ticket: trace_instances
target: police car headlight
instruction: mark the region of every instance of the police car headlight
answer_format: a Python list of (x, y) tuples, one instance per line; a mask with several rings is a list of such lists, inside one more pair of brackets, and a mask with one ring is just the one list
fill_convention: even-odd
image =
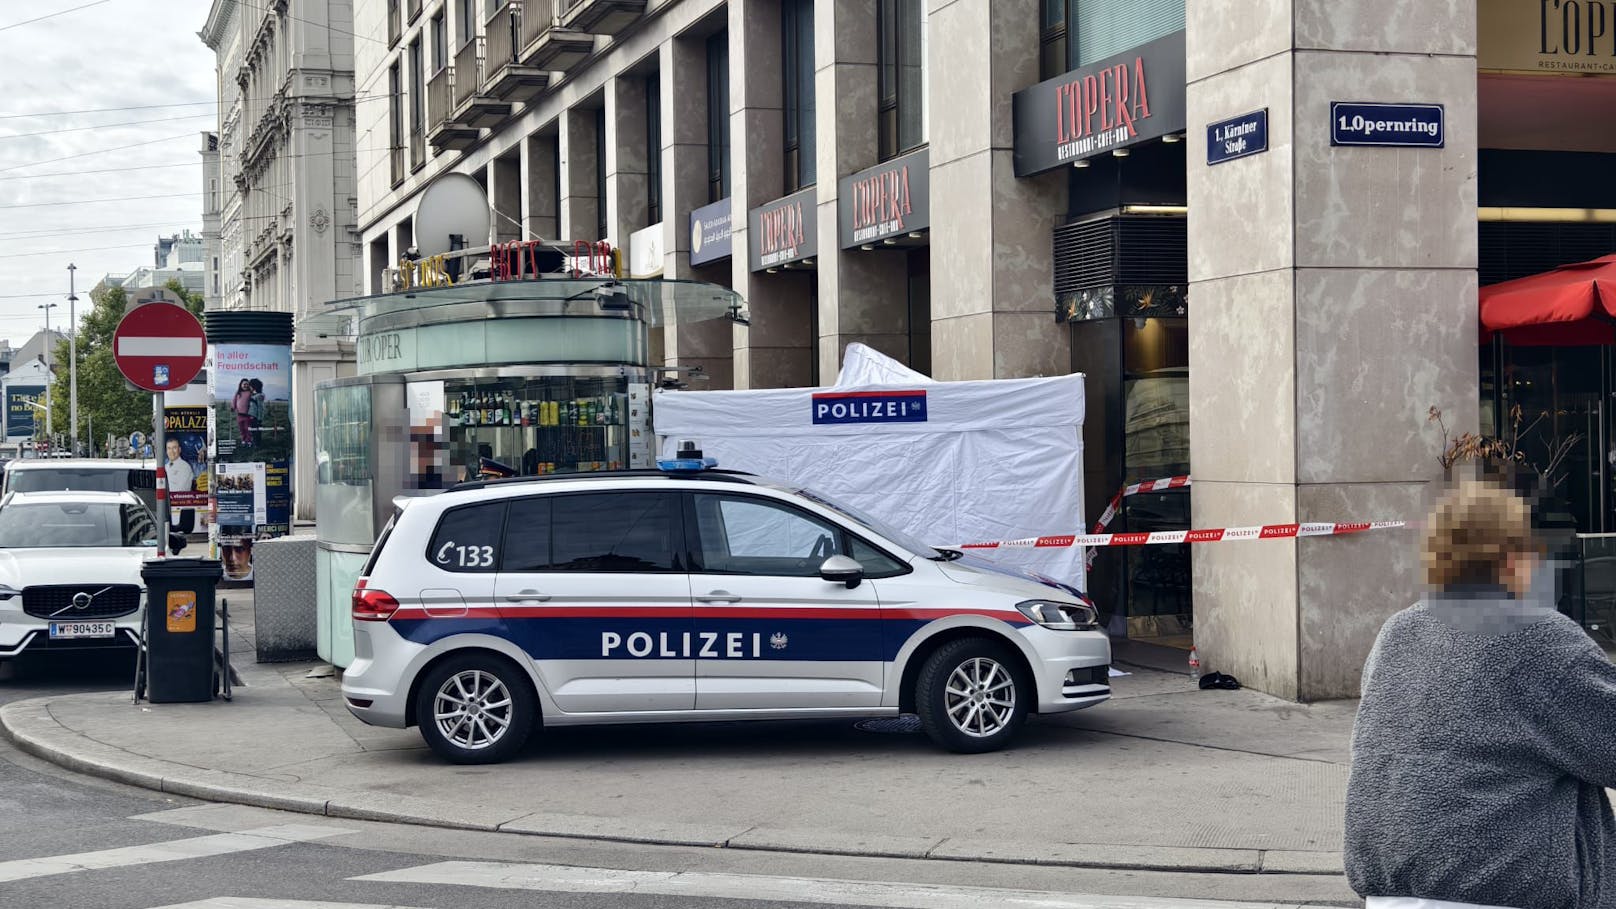
[(1053, 630), (1085, 630), (1097, 627), (1097, 615), (1094, 609), (1090, 606), (1042, 600), (1029, 600), (1017, 604), (1016, 608), (1029, 619), (1041, 626)]

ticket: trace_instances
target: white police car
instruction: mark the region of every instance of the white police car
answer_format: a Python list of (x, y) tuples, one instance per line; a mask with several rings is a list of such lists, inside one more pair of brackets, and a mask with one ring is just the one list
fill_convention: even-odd
[(511, 757), (538, 725), (885, 716), (916, 712), (933, 741), (956, 752), (982, 752), (1004, 747), (1029, 712), (1054, 713), (1092, 706), (1109, 698), (1110, 647), (1092, 608), (1072, 589), (1016, 577), (953, 551), (939, 551), (823, 497), (732, 471), (674, 469), (470, 483), (434, 497), (401, 500), (354, 590), (355, 660), (343, 675), (342, 692), (349, 710), (366, 723), (402, 728), (417, 724), (430, 748), (454, 763), (489, 763)]

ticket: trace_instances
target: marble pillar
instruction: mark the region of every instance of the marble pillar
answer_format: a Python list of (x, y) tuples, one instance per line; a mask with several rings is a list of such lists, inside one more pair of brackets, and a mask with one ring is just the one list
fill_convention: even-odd
[(521, 183), (523, 188), (521, 217), (526, 237), (553, 240), (559, 238), (559, 201), (557, 197), (558, 143), (555, 133), (537, 133), (524, 139), (520, 145)]
[(878, 139), (877, 0), (821, 0), (815, 10), (816, 143), (818, 184), (818, 299), (817, 354), (821, 381), (830, 381), (837, 374), (846, 345), (859, 340), (906, 363), (908, 359), (907, 262), (902, 254), (888, 251), (841, 250), (838, 232), (838, 182), (841, 178), (878, 163)]
[(631, 234), (649, 225), (647, 92), (645, 77), (640, 75), (614, 76), (607, 84), (605, 94), (605, 119), (607, 135), (601, 138), (605, 142), (607, 239), (627, 256)]
[(488, 199), (493, 212), (492, 237), (494, 243), (525, 239), (521, 212), (522, 198), (520, 151), (495, 159), (488, 165)]
[[(696, 39), (676, 38), (662, 44), (659, 50), (660, 80), (659, 105), (661, 132), (661, 169), (663, 210), (664, 276), (670, 278), (712, 280), (712, 275), (694, 276), (690, 264), (690, 212), (709, 203), (710, 189), (707, 178), (707, 128), (709, 122), (705, 41)], [(684, 323), (675, 318), (663, 328), (665, 365), (699, 368), (705, 379), (691, 382), (692, 389), (717, 390), (734, 388), (733, 323), (725, 319)], [(729, 283), (727, 273), (717, 283)], [(717, 116), (730, 116), (726, 110)]]
[(560, 179), (560, 228), (558, 240), (565, 242), (580, 240), (598, 240), (599, 207), (596, 167), (596, 110), (574, 106), (559, 116), (558, 137)]
[[(780, 9), (777, 0), (732, 0), (728, 3), (731, 87), (732, 221), (733, 229), (732, 288), (748, 302), (751, 326), (735, 325), (732, 330), (734, 387), (765, 388), (812, 385), (815, 329), (813, 279), (809, 274), (773, 274), (751, 269), (747, 215), (751, 209), (785, 195), (783, 140), (783, 86), (779, 64), (782, 42)], [(826, 55), (816, 36), (816, 60)], [(831, 185), (834, 196), (834, 178), (820, 180)]]
[(1039, 81), (1039, 57), (1027, 49), (1038, 47), (1041, 0), (996, 0), (991, 4), (959, 0), (930, 0), (927, 87), (931, 109), (949, 114), (930, 118), (932, 372), (937, 379), (959, 380), (1066, 374), (1071, 370), (1070, 330), (1056, 322), (1049, 276), (1053, 273), (1052, 231), (1066, 211), (1066, 177), (1063, 171), (1018, 181), (1013, 164), (1012, 93)]
[[(1236, 19), (1209, 2), (1187, 4), (1189, 260), (1193, 525), (1201, 527), (1272, 523), (1420, 519), (1429, 481), (1438, 475), (1440, 440), (1425, 420), (1429, 406), (1443, 409), (1450, 428), (1473, 429), (1478, 422), (1475, 3), (1327, 2), (1323, 0), (1251, 0)], [(1392, 530), (1356, 536), (1198, 546), (1194, 561), (1195, 639), (1207, 669), (1231, 673), (1251, 687), (1303, 701), (1356, 695), (1364, 659), (1384, 618), (1413, 602), (1421, 589), (1415, 534)], [(1445, 104), (1446, 140), (1444, 148), (1332, 147), (1331, 101), (1430, 102)], [(1206, 165), (1206, 124), (1265, 107), (1269, 113), (1269, 151), (1218, 165)]]

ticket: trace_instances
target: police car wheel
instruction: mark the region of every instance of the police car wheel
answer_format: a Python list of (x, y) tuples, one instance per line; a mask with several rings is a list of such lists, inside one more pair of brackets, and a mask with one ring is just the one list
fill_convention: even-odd
[(932, 740), (945, 749), (961, 753), (979, 753), (1001, 749), (1014, 735), (1027, 714), (1031, 688), (1023, 678), (1006, 646), (984, 638), (969, 638), (946, 643), (929, 657), (917, 678), (916, 705), (921, 724)]
[(433, 751), (445, 759), (458, 764), (496, 763), (512, 757), (525, 743), (531, 733), (536, 712), (536, 697), (529, 682), (517, 667), (500, 658), (472, 654), (450, 658), (432, 669), (417, 692), (416, 714), (422, 736)]

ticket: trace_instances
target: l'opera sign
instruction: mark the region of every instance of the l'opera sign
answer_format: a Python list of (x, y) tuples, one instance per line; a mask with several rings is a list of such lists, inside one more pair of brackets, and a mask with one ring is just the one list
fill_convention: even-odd
[(1029, 176), (1113, 150), (1185, 130), (1185, 39), (1182, 30), (1134, 49), (1024, 89), (1013, 96), (1015, 135), (1014, 160), (1017, 177)]

